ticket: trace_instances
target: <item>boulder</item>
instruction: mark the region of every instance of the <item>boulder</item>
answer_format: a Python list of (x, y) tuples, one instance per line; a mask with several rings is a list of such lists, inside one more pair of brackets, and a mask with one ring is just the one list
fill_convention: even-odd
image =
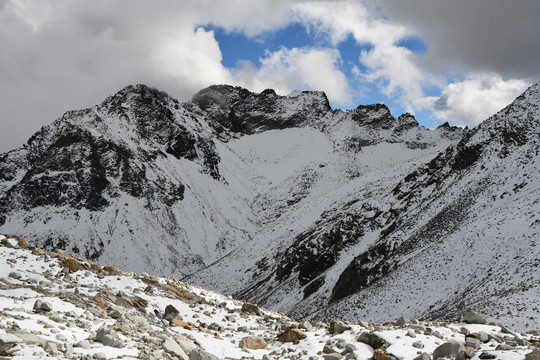
[(337, 334), (342, 334), (343, 332), (351, 329), (350, 326), (346, 325), (346, 324), (339, 320), (337, 320), (330, 323), (330, 332)]
[(331, 354), (327, 354), (324, 358), (326, 360), (341, 360), (342, 358), (342, 356), (338, 353), (329, 353)]
[(478, 313), (473, 310), (470, 310), (464, 313), (464, 319), (467, 323), (474, 324), (486, 324), (487, 322), (485, 318), (484, 318)]
[(265, 349), (267, 344), (266, 343), (261, 337), (249, 336), (248, 337), (244, 337), (240, 342), (239, 344), (240, 348), (245, 349), (250, 349), (254, 350), (259, 349)]
[(91, 348), (91, 344), (90, 344), (89, 340), (82, 340), (78, 342), (73, 346), (84, 349), (89, 349)]
[(179, 312), (174, 306), (169, 304), (165, 308), (165, 310), (163, 318), (170, 321), (171, 320), (179, 315)]
[(22, 278), (20, 277), (22, 277), (20, 273), (16, 272), (10, 272), (8, 276), (10, 278), (16, 279), (17, 280)]
[(304, 329), (305, 331), (310, 332), (314, 331), (312, 324), (308, 321), (307, 320), (300, 323), (299, 322), (299, 327), (300, 329)]
[(105, 346), (109, 346), (117, 348), (121, 348), (124, 346), (122, 341), (116, 332), (107, 325), (102, 325), (98, 330), (95, 337), (95, 341), (100, 342)]
[(533, 350), (533, 351), (525, 355), (525, 360), (540, 360), (540, 350)]
[(431, 356), (430, 358), (429, 354), (424, 352), (425, 353), (423, 353), (415, 358), (413, 359), (416, 360), (431, 360)]
[(163, 350), (168, 353), (182, 360), (189, 360), (188, 356), (183, 349), (177, 342), (172, 339), (168, 337), (167, 337), (162, 345)]
[(184, 351), (185, 353), (189, 355), (192, 351), (196, 349), (196, 346), (191, 342), (181, 336), (177, 336), (174, 340), (177, 342)]
[(33, 311), (37, 313), (44, 313), (52, 311), (52, 307), (51, 303), (47, 302), (43, 302), (40, 300), (36, 300), (34, 303), (33, 307)]
[(476, 350), (480, 349), (481, 342), (477, 339), (472, 337), (466, 337), (465, 342), (465, 346), (467, 347), (471, 347)]
[(17, 336), (7, 333), (5, 334), (0, 334), (0, 356), (13, 356), (16, 352), (20, 350), (20, 344), (23, 340)]
[(189, 354), (189, 360), (219, 360), (219, 359), (216, 355), (211, 354), (204, 350), (199, 348), (198, 348), (194, 350)]
[(357, 339), (357, 341), (366, 344), (370, 346), (374, 349), (377, 349), (388, 346), (388, 344), (386, 341), (375, 334), (371, 332), (363, 332)]
[(47, 353), (52, 354), (54, 354), (58, 352), (58, 347), (56, 343), (52, 342), (47, 342), (47, 343), (44, 349)]
[(306, 335), (300, 330), (296, 328), (288, 327), (284, 331), (277, 336), (277, 340), (281, 341), (282, 342), (296, 342), (306, 338)]
[(397, 319), (395, 323), (397, 327), (398, 326), (402, 326), (410, 323), (411, 321), (410, 319), (403, 317), (401, 317)]
[(465, 349), (464, 345), (460, 343), (451, 342), (447, 342), (439, 346), (434, 350), (433, 355), (434, 360), (441, 358), (464, 358)]
[(377, 349), (374, 351), (373, 358), (376, 360), (397, 360), (397, 358), (392, 355), (387, 353), (385, 350), (381, 349)]
[(259, 307), (255, 304), (249, 303), (247, 302), (242, 305), (242, 311), (244, 312), (258, 314), (258, 315), (261, 313)]

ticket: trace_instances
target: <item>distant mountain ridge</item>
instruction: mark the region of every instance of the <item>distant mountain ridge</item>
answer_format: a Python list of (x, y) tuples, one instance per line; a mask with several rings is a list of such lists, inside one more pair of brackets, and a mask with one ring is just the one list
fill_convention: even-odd
[[(522, 315), (510, 317), (521, 325), (537, 320), (533, 310), (540, 297), (524, 293), (537, 290), (534, 256), (538, 257), (534, 216), (539, 185), (535, 180), (540, 97), (537, 83), (510, 105), (472, 131), (444, 125), (435, 130), (425, 129), (408, 113), (395, 119), (384, 104), (369, 105), (346, 111), (332, 110), (323, 92), (295, 92), (283, 97), (268, 89), (259, 94), (237, 87), (218, 85), (201, 90), (192, 100), (182, 104), (165, 93), (143, 85), (129, 86), (90, 109), (72, 111), (34, 135), (24, 147), (0, 155), (0, 232), (20, 233), (46, 249), (57, 248), (134, 271), (144, 271), (178, 277), (188, 276), (189, 282), (234, 295), (301, 317), (359, 316), (376, 320), (403, 315), (443, 318), (481, 303), (494, 302), (493, 315), (501, 316), (515, 295), (523, 305)], [(442, 250), (467, 248), (482, 263), (473, 265), (461, 256), (447, 256)], [(523, 256), (516, 264), (526, 276), (519, 279), (500, 269), (512, 269), (508, 256)], [(494, 273), (511, 292), (489, 291)], [(432, 288), (440, 271), (446, 275), (447, 289)], [(377, 307), (374, 300), (388, 297), (399, 300), (394, 311), (389, 302)], [(426, 288), (436, 292), (434, 297), (421, 297)], [(522, 218), (530, 218), (529, 224), (514, 229)], [(508, 253), (497, 250), (500, 246), (513, 247)], [(500, 222), (499, 233), (490, 231)], [(499, 268), (486, 265), (493, 261)]]

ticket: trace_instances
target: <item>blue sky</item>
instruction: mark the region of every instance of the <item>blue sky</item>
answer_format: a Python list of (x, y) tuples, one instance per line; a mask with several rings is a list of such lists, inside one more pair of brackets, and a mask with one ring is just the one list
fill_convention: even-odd
[(293, 90), (319, 90), (325, 92), (334, 108), (353, 108), (360, 104), (386, 103), (396, 117), (406, 111), (414, 114), (421, 124), (433, 128), (447, 121), (454, 125), (476, 125), (509, 103), (532, 83), (540, 80), (540, 40), (540, 1), (468, 0), (439, 1), (425, 0), (204, 0), (163, 0), (156, 2), (141, 0), (0, 0), (0, 126), (10, 131), (0, 131), (0, 153), (21, 146), (36, 130), (60, 117), (65, 111), (90, 107), (129, 84), (143, 83), (166, 91), (181, 101), (188, 101), (198, 90), (213, 84), (228, 84), (242, 86), (256, 93), (270, 87), (285, 96)]

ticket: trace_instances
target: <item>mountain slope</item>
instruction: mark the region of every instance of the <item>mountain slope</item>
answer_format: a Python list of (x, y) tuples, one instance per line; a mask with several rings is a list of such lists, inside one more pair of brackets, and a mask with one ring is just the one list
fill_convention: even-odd
[(464, 318), (468, 323), (427, 322), (402, 318), (380, 325), (367, 322), (350, 322), (334, 321), (329, 324), (318, 321), (298, 322), (278, 313), (170, 278), (122, 271), (112, 266), (87, 261), (66, 254), (62, 251), (46, 252), (29, 244), (24, 238), (0, 235), (0, 356), (4, 359), (136, 359), (157, 360), (161, 359), (206, 360), (251, 358), (276, 359), (286, 358), (307, 360), (323, 356), (328, 359), (368, 359), (384, 357), (390, 359), (437, 358), (449, 353), (447, 347), (452, 347), (457, 355), (479, 358), (526, 359), (536, 355), (540, 331), (522, 332), (488, 323), (478, 314), (466, 313)]
[(472, 131), (444, 125), (435, 130), (423, 129), (409, 113), (394, 119), (386, 105), (376, 104), (345, 111), (331, 109), (323, 92), (297, 92), (281, 97), (269, 89), (257, 95), (241, 88), (221, 85), (202, 90), (183, 105), (162, 92), (140, 85), (127, 87), (91, 109), (66, 113), (63, 117), (34, 135), (24, 147), (0, 156), (0, 232), (25, 233), (35, 243), (48, 249), (57, 248), (128, 269), (188, 278), (189, 282), (253, 301), (297, 317), (358, 317), (380, 321), (397, 316), (432, 318), (454, 317), (466, 307), (488, 306), (487, 315), (501, 319), (510, 312), (509, 323), (524, 327), (538, 321), (537, 228), (539, 177), (537, 160), (540, 93), (536, 84), (506, 108)]
[(540, 253), (537, 246), (540, 181), (538, 157), (540, 128), (540, 84), (535, 84), (514, 102), (431, 160), (407, 168), (401, 173), (394, 167), (383, 167), (388, 177), (378, 172), (371, 183), (365, 174), (348, 195), (348, 203), (333, 202), (336, 208), (322, 214), (314, 223), (295, 235), (294, 240), (280, 243), (270, 254), (260, 254), (264, 243), (246, 246), (234, 255), (194, 275), (192, 281), (213, 285), (210, 274), (224, 271), (240, 259), (246, 272), (222, 288), (235, 293), (239, 296), (273, 306), (293, 316), (327, 318), (338, 316), (380, 320), (398, 314), (426, 318), (451, 318), (467, 307), (489, 309), (486, 313), (493, 317), (511, 319), (513, 325), (534, 326), (539, 319), (540, 289), (537, 284)]

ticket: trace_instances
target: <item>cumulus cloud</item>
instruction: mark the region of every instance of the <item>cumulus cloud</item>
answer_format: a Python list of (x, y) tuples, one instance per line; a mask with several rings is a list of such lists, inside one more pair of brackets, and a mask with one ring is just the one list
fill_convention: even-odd
[[(256, 0), (162, 0), (157, 3), (140, 0), (0, 0), (0, 42), (2, 49), (0, 60), (0, 120), (3, 130), (0, 139), (0, 153), (18, 146), (43, 125), (49, 123), (67, 110), (91, 106), (128, 84), (143, 83), (160, 88), (183, 101), (202, 88), (213, 83), (228, 83), (245, 86), (256, 91), (272, 87), (282, 94), (294, 89), (324, 90), (335, 104), (347, 104), (355, 94), (351, 89), (366, 88), (376, 85), (387, 98), (396, 99), (408, 110), (429, 109), (438, 104), (435, 115), (442, 119), (476, 122), (479, 104), (475, 102), (467, 115), (465, 108), (452, 101), (458, 101), (458, 90), (445, 85), (449, 71), (456, 78), (465, 73), (497, 73), (507, 80), (488, 81), (490, 92), (486, 92), (486, 87), (473, 85), (478, 81), (474, 75), (455, 84), (475, 98), (474, 91), (484, 95), (482, 108), (496, 108), (525, 81), (540, 75), (536, 61), (540, 51), (540, 22), (536, 20), (540, 4), (535, 0), (508, 2), (501, 0), (456, 1), (448, 2), (423, 0), (399, 1), (375, 0), (278, 0), (274, 1)], [(266, 53), (257, 64), (243, 60), (235, 69), (224, 68), (220, 49), (213, 32), (202, 27), (211, 24), (229, 32), (254, 37), (270, 33), (293, 23), (301, 24), (320, 41), (302, 48), (284, 49)], [(350, 37), (364, 48), (353, 66), (353, 77), (346, 79), (337, 46)], [(428, 45), (428, 53), (419, 55), (399, 44), (410, 36), (421, 36)], [(442, 96), (438, 102), (424, 95), (425, 85), (442, 87)], [(488, 107), (489, 96), (494, 98)]]
[(0, 59), (0, 120), (5, 130), (0, 140), (0, 153), (18, 146), (43, 125), (49, 123), (67, 110), (91, 106), (126, 85), (134, 83), (145, 83), (165, 90), (181, 100), (187, 100), (193, 93), (213, 83), (233, 83), (235, 80), (221, 62), (222, 54), (212, 31), (206, 31), (200, 26), (211, 23), (231, 31), (241, 31), (251, 36), (283, 26), (289, 21), (290, 0), (267, 1), (235, 0), (228, 1), (190, 0), (183, 1), (165, 0), (156, 3), (139, 0), (92, 1), (72, 0), (0, 0), (0, 41), (2, 48)]
[(475, 73), (470, 75), (465, 80), (448, 84), (443, 90), (441, 96), (437, 98), (431, 98), (434, 115), (440, 119), (461, 125), (470, 124), (478, 124), (510, 103), (522, 92), (526, 89), (529, 84), (523, 80), (511, 79), (505, 81), (500, 75), (493, 73)]
[(375, 8), (371, 8), (360, 2), (345, 1), (340, 3), (330, 2), (314, 2), (298, 4), (294, 7), (296, 19), (301, 22), (306, 24), (318, 34), (327, 37), (336, 45), (345, 40), (352, 35), (359, 45), (369, 45), (369, 50), (362, 50), (359, 54), (359, 61), (367, 71), (361, 72), (357, 66), (353, 71), (359, 81), (377, 84), (380, 90), (388, 97), (396, 97), (408, 111), (413, 112), (424, 99), (423, 85), (432, 83), (432, 77), (428, 75), (419, 67), (417, 56), (411, 51), (403, 46), (399, 46), (399, 42), (415, 34), (409, 29), (380, 15)]
[(324, 90), (331, 101), (338, 104), (346, 104), (351, 101), (353, 93), (349, 87), (347, 79), (338, 66), (340, 59), (339, 52), (334, 49), (300, 48), (288, 49), (284, 48), (278, 51), (266, 54), (265, 58), (260, 59), (261, 64), (258, 68), (250, 62), (244, 62), (234, 73), (237, 82), (255, 91), (261, 91), (267, 88), (272, 88), (281, 94), (289, 94), (293, 89)]

